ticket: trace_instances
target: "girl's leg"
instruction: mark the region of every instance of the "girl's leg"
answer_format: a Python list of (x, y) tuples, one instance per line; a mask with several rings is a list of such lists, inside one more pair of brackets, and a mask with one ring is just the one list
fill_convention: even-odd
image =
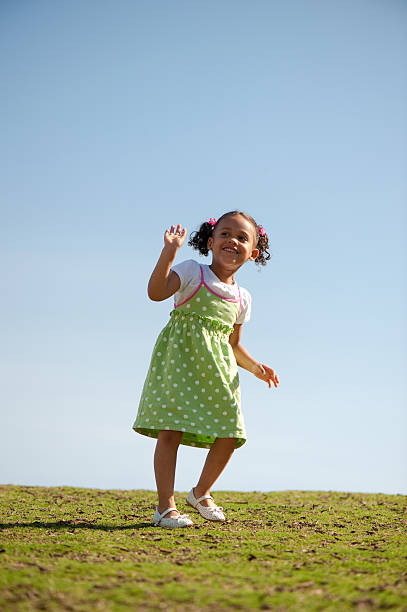
[[(217, 438), (211, 448), (208, 454), (198, 483), (194, 489), (194, 494), (196, 498), (209, 494), (211, 488), (225, 467), (233, 453), (236, 445), (236, 439), (232, 438)], [(203, 506), (215, 506), (214, 501), (207, 499), (200, 502)]]
[[(176, 461), (178, 448), (182, 437), (182, 432), (176, 431), (162, 430), (159, 433), (154, 456), (154, 466), (158, 497), (158, 511), (161, 513), (170, 507), (176, 507), (174, 496), (174, 488)], [(178, 512), (172, 511), (165, 517), (178, 516)]]

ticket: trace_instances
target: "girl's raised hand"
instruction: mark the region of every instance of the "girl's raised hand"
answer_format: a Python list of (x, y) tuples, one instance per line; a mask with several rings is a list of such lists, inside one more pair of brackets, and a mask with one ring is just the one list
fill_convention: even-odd
[(256, 377), (268, 383), (270, 389), (273, 383), (276, 389), (279, 383), (279, 379), (277, 373), (273, 369), (268, 366), (264, 364), (259, 363), (257, 369), (253, 372)]
[(181, 225), (179, 223), (176, 228), (176, 230), (174, 225), (171, 226), (170, 230), (166, 229), (164, 236), (164, 243), (166, 247), (177, 250), (182, 246), (185, 240), (186, 234), (186, 228), (184, 227), (181, 232)]

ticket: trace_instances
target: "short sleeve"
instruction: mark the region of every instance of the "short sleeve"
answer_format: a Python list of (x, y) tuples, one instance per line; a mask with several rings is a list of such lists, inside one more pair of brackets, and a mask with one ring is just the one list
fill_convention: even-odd
[(236, 321), (237, 324), (242, 324), (250, 320), (251, 314), (251, 302), (252, 302), (250, 293), (244, 288), (240, 287), (242, 303), (242, 307), (239, 315)]
[(179, 289), (175, 295), (179, 294), (181, 297), (185, 292), (191, 285), (194, 286), (200, 283), (200, 267), (199, 263), (194, 260), (190, 259), (179, 263), (171, 267), (171, 271), (175, 272), (179, 276), (181, 284)]

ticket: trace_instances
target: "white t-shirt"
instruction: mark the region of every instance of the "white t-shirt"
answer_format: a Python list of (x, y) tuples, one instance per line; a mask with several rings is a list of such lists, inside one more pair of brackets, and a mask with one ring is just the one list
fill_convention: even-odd
[[(190, 259), (177, 264), (170, 269), (179, 276), (181, 283), (180, 288), (174, 295), (174, 305), (178, 304), (190, 298), (201, 282), (201, 273), (200, 268), (202, 265), (204, 281), (206, 285), (216, 293), (226, 298), (239, 299), (239, 291), (236, 282), (232, 285), (224, 283), (218, 278), (208, 265), (204, 264), (200, 265), (197, 261)], [(251, 294), (245, 289), (240, 287), (241, 300), (242, 306), (241, 311), (236, 321), (239, 325), (250, 320), (251, 306)]]

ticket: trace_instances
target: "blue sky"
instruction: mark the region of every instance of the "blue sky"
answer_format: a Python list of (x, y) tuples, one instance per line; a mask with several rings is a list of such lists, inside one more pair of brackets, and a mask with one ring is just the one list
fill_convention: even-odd
[[(274, 367), (280, 377), (280, 388), (271, 390), (247, 372), (241, 371), (242, 403), (249, 440), (235, 454), (214, 489), (273, 491), (287, 489), (407, 493), (406, 443), (407, 289), (406, 201), (407, 123), (407, 7), (403, 1), (243, 1), (199, 2), (95, 1), (60, 3), (43, 1), (3, 2), (0, 8), (0, 71), (3, 94), (0, 99), (0, 209), (0, 333), (2, 434), (0, 480), (4, 483), (138, 489), (155, 487), (152, 463), (154, 442), (131, 431), (155, 337), (167, 321), (172, 303), (150, 303), (145, 287), (160, 251), (165, 227), (178, 221), (192, 231), (204, 220), (235, 208), (249, 211), (271, 236), (272, 260), (263, 270), (247, 263), (237, 278), (253, 295), (252, 320), (243, 327), (243, 344), (256, 358)], [(207, 451), (180, 447), (175, 488), (186, 491), (196, 482)], [(185, 245), (176, 261), (197, 256)]]

